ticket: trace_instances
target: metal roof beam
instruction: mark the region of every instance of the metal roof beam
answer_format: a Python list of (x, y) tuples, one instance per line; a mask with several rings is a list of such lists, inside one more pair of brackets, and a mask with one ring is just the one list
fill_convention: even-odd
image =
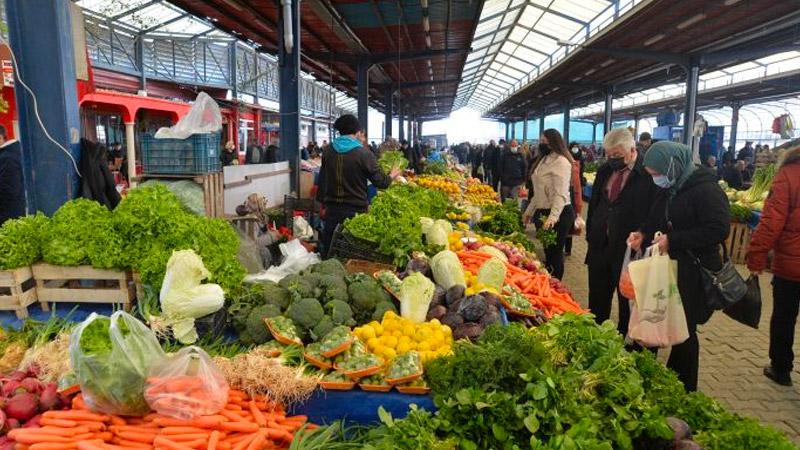
[[(480, 19), (479, 23), (485, 23), (498, 17), (500, 17), (510, 12), (523, 8), (529, 4), (529, 2), (525, 2), (515, 6), (490, 15), (484, 18)], [(485, 36), (489, 33), (481, 36)], [(500, 30), (495, 30), (498, 31)]]
[(360, 62), (366, 62), (369, 64), (377, 64), (392, 63), (398, 61), (406, 61), (430, 58), (439, 56), (456, 55), (467, 53), (471, 51), (470, 49), (440, 49), (438, 50), (426, 50), (397, 53), (386, 53), (357, 55), (353, 54), (324, 52), (304, 51), (303, 53), (307, 56), (316, 59), (354, 64)]
[(121, 19), (141, 10), (145, 9), (151, 6), (162, 2), (162, 0), (154, 0), (147, 2), (135, 7), (122, 12), (120, 14), (110, 17), (109, 20), (114, 21)]
[(638, 59), (666, 63), (670, 63), (685, 66), (689, 64), (689, 56), (684, 54), (638, 49), (606, 48), (598, 47), (580, 47), (586, 51), (610, 55), (623, 58)]
[[(180, 15), (166, 21), (158, 24), (146, 29), (143, 29), (139, 34), (147, 34), (157, 30), (171, 24), (192, 16), (190, 13), (185, 13)], [(212, 31), (215, 28), (211, 28)]]
[(743, 50), (731, 49), (707, 53), (700, 56), (700, 65), (706, 65), (722, 64), (734, 61), (746, 60), (757, 63), (757, 61), (750, 61), (775, 54), (792, 51), (800, 51), (800, 43), (791, 45), (778, 47), (755, 48), (748, 50)]
[(585, 27), (587, 24), (587, 22), (584, 22), (576, 18), (560, 12), (553, 10), (548, 7), (544, 7), (533, 3), (528, 3), (529, 5), (538, 9), (546, 13), (550, 13), (562, 18), (566, 19), (579, 24)]

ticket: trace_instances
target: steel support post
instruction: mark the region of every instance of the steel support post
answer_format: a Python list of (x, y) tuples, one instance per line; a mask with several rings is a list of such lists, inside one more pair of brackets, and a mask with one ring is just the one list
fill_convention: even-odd
[(640, 118), (638, 115), (634, 115), (634, 139), (638, 141), (639, 132), (639, 128)]
[(570, 103), (567, 99), (563, 104), (562, 108), (563, 112), (563, 139), (565, 145), (569, 145), (570, 141)]
[(369, 62), (360, 62), (357, 67), (357, 101), (358, 119), (360, 124), (363, 129), (365, 136), (368, 136), (368, 117), (369, 95)]
[(539, 134), (536, 139), (539, 139), (543, 134), (545, 125), (546, 111), (542, 110), (539, 122)]
[[(49, 215), (53, 213), (64, 203), (78, 194), (79, 178), (70, 156), (76, 161), (80, 160), (79, 136), (80, 122), (76, 80), (75, 53), (73, 47), (71, 12), (72, 2), (68, 0), (6, 0), (6, 13), (9, 38), (12, 50), (16, 56), (20, 76), (35, 94), (38, 100), (38, 115), (47, 131), (57, 144), (48, 139), (39, 123), (35, 111), (33, 98), (22, 88), (18, 79), (15, 91), (19, 121), (19, 139), (22, 150), (22, 175), (24, 184), (26, 208), (29, 213), (41, 211)], [(66, 149), (68, 154), (59, 147)]]
[(391, 89), (387, 89), (385, 96), (385, 138), (387, 139), (392, 137), (392, 132), (393, 124), (392, 126), (393, 106), (393, 92)]
[(593, 122), (592, 142), (592, 145), (596, 145), (597, 141), (596, 136), (597, 122)]
[(399, 140), (403, 140), (405, 139), (404, 118), (402, 108), (399, 104), (398, 107), (398, 120), (399, 136)]
[(736, 149), (738, 128), (739, 115), (739, 111), (741, 107), (741, 102), (735, 102), (730, 106), (732, 107), (731, 126), (730, 132), (729, 145), (735, 153)]
[(684, 115), (683, 143), (691, 148), (692, 144), (693, 130), (695, 121), (697, 101), (697, 93), (699, 78), (699, 63), (693, 59), (690, 66), (686, 68), (686, 95)]
[(505, 124), (505, 140), (510, 140), (510, 122), (506, 121)]
[(139, 81), (139, 90), (146, 93), (147, 80), (144, 59), (144, 36), (140, 34), (137, 37), (135, 45), (135, 57), (138, 68), (140, 72)]
[(233, 100), (238, 100), (238, 88), (237, 65), (237, 44), (235, 41), (230, 43), (229, 54), (229, 60), (230, 82)]
[(291, 185), (294, 191), (299, 193), (300, 125), (300, 59), (301, 52), (300, 13), (299, 0), (291, 1), (291, 23), (293, 43), (288, 53), (284, 39), (284, 19), (280, 1), (276, 0), (279, 12), (278, 23), (279, 76), (280, 92), (280, 160), (289, 162), (291, 170)]
[(612, 89), (608, 89), (605, 93), (604, 117), (603, 120), (603, 136), (610, 131), (612, 124), (612, 115), (613, 95), (614, 93)]
[(523, 127), (522, 133), (523, 131), (522, 138), (523, 144), (527, 142), (528, 118), (528, 114), (527, 112), (524, 116)]

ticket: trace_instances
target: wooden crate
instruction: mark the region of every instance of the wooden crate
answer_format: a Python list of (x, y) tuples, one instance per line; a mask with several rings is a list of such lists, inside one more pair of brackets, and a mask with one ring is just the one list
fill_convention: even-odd
[(44, 309), (47, 303), (71, 302), (80, 303), (112, 303), (121, 304), (126, 311), (130, 311), (135, 292), (131, 289), (132, 277), (129, 272), (96, 269), (90, 266), (80, 266), (74, 267), (56, 266), (42, 263), (32, 266), (33, 275), (36, 281), (36, 290), (39, 301)]
[(731, 231), (725, 243), (730, 259), (736, 264), (746, 264), (746, 255), (750, 242), (752, 231), (747, 224), (739, 223), (731, 223)]
[(261, 233), (260, 224), (257, 217), (250, 215), (243, 216), (228, 217), (227, 219), (231, 224), (234, 227), (250, 238), (256, 241)]
[[(33, 280), (32, 272), (30, 267), (24, 267), (16, 269), (0, 271), (0, 311), (5, 310), (14, 310), (18, 319), (23, 319), (29, 317), (27, 307), (32, 304), (37, 302), (37, 294)], [(42, 305), (43, 311), (48, 311), (47, 305)]]

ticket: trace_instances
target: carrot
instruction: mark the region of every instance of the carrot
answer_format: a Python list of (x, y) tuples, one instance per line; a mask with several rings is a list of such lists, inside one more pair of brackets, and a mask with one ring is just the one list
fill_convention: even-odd
[(24, 444), (16, 443), (15, 443), (13, 448), (15, 449), (13, 450), (29, 450), (29, 446)]
[(257, 432), (259, 428), (258, 424), (251, 422), (227, 422), (221, 424), (218, 428), (223, 431), (236, 431), (248, 433), (252, 433)]
[[(220, 441), (218, 444), (217, 448), (220, 450), (232, 450), (232, 446), (230, 442), (224, 441)], [(210, 450), (210, 446), (209, 449)]]
[(71, 442), (73, 443), (42, 443), (32, 444), (29, 448), (29, 450), (72, 450), (77, 449), (77, 443)]
[(8, 436), (13, 439), (14, 435), (22, 433), (23, 434), (31, 432), (35, 432), (37, 434), (43, 434), (67, 437), (75, 435), (79, 433), (86, 433), (88, 430), (84, 428), (61, 428), (49, 426), (45, 426), (40, 428), (17, 429), (9, 431)]
[(74, 384), (60, 391), (59, 393), (64, 395), (67, 396), (75, 394), (81, 392), (81, 389), (79, 384)]
[(157, 433), (151, 433), (129, 432), (120, 432), (116, 435), (120, 437), (120, 438), (131, 441), (144, 443), (148, 444), (152, 444), (157, 436)]
[(230, 398), (234, 397), (238, 397), (242, 399), (249, 397), (246, 393), (240, 390), (232, 389), (230, 389), (228, 394)]
[(143, 450), (148, 449), (152, 449), (154, 446), (150, 445), (137, 442), (129, 441), (119, 438), (113, 438), (112, 443), (123, 447), (143, 449)]
[(283, 425), (278, 423), (274, 421), (270, 421), (267, 426), (268, 428), (275, 429), (289, 430), (293, 428), (292, 427), (288, 425)]
[(280, 440), (286, 442), (290, 442), (293, 438), (293, 434), (286, 430), (282, 429), (275, 429), (265, 428), (267, 435), (270, 439), (276, 440)]
[(205, 439), (199, 439), (191, 441), (181, 442), (178, 444), (195, 449), (197, 449), (204, 448), (207, 444), (207, 438), (203, 438)]
[(250, 443), (246, 448), (246, 450), (261, 450), (264, 446), (266, 440), (266, 436), (265, 432), (261, 431), (255, 435), (256, 436)]
[(22, 434), (18, 434), (14, 437), (12, 437), (16, 442), (24, 444), (49, 443), (70, 443), (72, 440), (66, 437), (35, 433), (35, 429), (31, 429), (31, 432)]
[(51, 426), (55, 427), (68, 428), (77, 427), (78, 423), (73, 420), (55, 419), (44, 417), (40, 420), (40, 424), (44, 426)]
[(247, 449), (251, 442), (255, 439), (257, 435), (256, 433), (248, 434), (246, 438), (241, 440), (232, 447), (232, 450), (243, 450)]
[(216, 450), (216, 449), (220, 442), (220, 436), (221, 436), (220, 432), (215, 430), (211, 434), (208, 442), (207, 449), (208, 450)]
[(102, 415), (84, 411), (64, 410), (52, 410), (44, 413), (43, 417), (47, 418), (58, 419), (82, 421), (88, 421), (105, 422), (111, 419), (106, 415)]
[(101, 422), (91, 421), (77, 421), (77, 422), (79, 426), (83, 426), (87, 428), (91, 431), (103, 431), (107, 428), (105, 424)]
[(215, 428), (220, 427), (223, 422), (219, 416), (204, 416), (189, 420), (181, 420), (164, 417), (160, 417), (152, 420), (161, 427), (179, 427), (186, 426), (202, 428)]
[(231, 421), (238, 422), (246, 421), (241, 415), (229, 410), (222, 409), (219, 413), (222, 416), (226, 418)]
[(305, 415), (296, 415), (294, 416), (285, 417), (282, 421), (297, 421), (304, 422), (308, 421), (308, 417)]
[(255, 422), (261, 427), (265, 427), (267, 423), (267, 420), (262, 413), (257, 407), (254, 401), (251, 400), (249, 403), (249, 408)]
[(160, 429), (157, 425), (153, 424), (151, 425), (130, 425), (110, 426), (109, 430), (115, 433), (122, 432), (139, 432), (147, 434), (150, 433), (157, 433), (161, 430), (163, 433), (163, 429)]
[(89, 432), (74, 435), (70, 438), (75, 441), (100, 439), (95, 435), (98, 433), (93, 433)]
[(113, 434), (109, 432), (99, 432), (93, 434), (94, 439), (100, 439), (104, 441), (107, 441), (112, 439), (113, 438)]
[(226, 409), (236, 411), (242, 411), (243, 409), (240, 405), (236, 404), (234, 404), (228, 403), (230, 404), (226, 404), (224, 409)]
[(170, 435), (167, 437), (175, 442), (182, 442), (193, 441), (199, 439), (208, 439), (209, 435), (206, 431), (201, 433), (181, 434)]
[(163, 447), (172, 450), (188, 450), (192, 448), (172, 441), (164, 437), (159, 436), (155, 441), (156, 447)]
[(113, 425), (123, 426), (127, 424), (126, 420), (121, 417), (115, 415), (111, 415), (110, 418), (110, 423)]
[(160, 434), (165, 435), (183, 434), (194, 433), (198, 433), (207, 432), (203, 428), (195, 427), (167, 427), (160, 429)]
[(102, 441), (96, 440), (92, 441), (83, 441), (77, 443), (78, 450), (106, 450)]

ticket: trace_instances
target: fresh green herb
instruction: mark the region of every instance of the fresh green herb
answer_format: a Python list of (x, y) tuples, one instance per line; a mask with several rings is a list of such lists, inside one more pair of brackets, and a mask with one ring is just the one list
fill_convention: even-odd
[(388, 174), (393, 170), (404, 170), (408, 165), (408, 160), (403, 155), (402, 151), (392, 150), (387, 150), (382, 152), (378, 160), (378, 164), (382, 171)]
[(544, 224), (547, 219), (543, 216), (536, 231), (536, 239), (541, 243), (544, 248), (549, 248), (557, 243), (557, 232), (554, 228), (546, 229), (544, 228)]
[(332, 371), (324, 376), (322, 380), (328, 382), (351, 382), (351, 380), (343, 373), (339, 371)]
[(14, 269), (31, 265), (41, 259), (41, 245), (45, 237), (44, 233), (49, 219), (41, 213), (16, 219), (7, 220), (0, 228), (0, 270)]
[(522, 222), (522, 215), (518, 205), (515, 200), (508, 200), (503, 204), (489, 205), (484, 207), (481, 220), (476, 224), (475, 228), (480, 231), (490, 233), (499, 236), (504, 236), (525, 231)]
[(730, 208), (731, 220), (735, 222), (744, 223), (748, 223), (752, 216), (752, 211), (748, 208), (741, 205), (735, 203), (731, 203)]

